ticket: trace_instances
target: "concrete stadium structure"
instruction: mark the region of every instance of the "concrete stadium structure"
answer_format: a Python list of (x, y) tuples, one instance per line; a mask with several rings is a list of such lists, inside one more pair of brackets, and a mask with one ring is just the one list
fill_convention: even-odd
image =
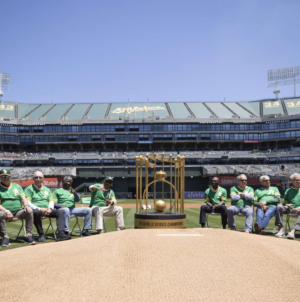
[[(88, 184), (97, 182), (105, 175), (113, 175), (116, 180), (115, 188), (122, 192), (134, 192), (135, 182), (135, 165), (134, 156), (151, 152), (162, 152), (176, 154), (180, 153), (186, 156), (186, 191), (205, 190), (209, 182), (208, 175), (236, 175), (242, 172), (254, 177), (267, 173), (275, 178), (286, 178), (293, 172), (299, 171), (300, 155), (300, 97), (276, 100), (264, 100), (249, 102), (209, 102), (149, 103), (93, 103), (71, 104), (29, 104), (4, 102), (0, 104), (0, 166), (17, 168), (29, 166), (31, 170), (38, 167), (76, 167), (76, 177), (75, 184), (85, 191)], [(62, 176), (56, 171), (52, 176)], [(199, 177), (203, 178), (199, 188)], [(29, 176), (22, 172), (22, 178)]]

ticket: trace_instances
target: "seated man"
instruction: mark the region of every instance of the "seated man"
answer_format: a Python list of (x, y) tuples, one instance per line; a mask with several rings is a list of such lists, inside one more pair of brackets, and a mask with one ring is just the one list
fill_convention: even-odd
[(63, 180), (63, 187), (54, 191), (53, 198), (55, 203), (55, 207), (64, 212), (65, 226), (65, 233), (68, 234), (69, 230), (70, 215), (81, 216), (79, 217), (84, 217), (84, 225), (82, 233), (82, 236), (88, 236), (92, 235), (88, 231), (91, 227), (91, 223), (92, 213), (91, 209), (86, 207), (75, 208), (75, 202), (79, 202), (80, 198), (79, 194), (75, 192), (75, 190), (71, 187), (73, 180), (71, 176), (66, 176)]
[[(5, 247), (9, 246), (9, 239), (7, 234), (6, 221), (12, 221), (13, 218), (24, 219), (26, 220), (26, 239), (28, 244), (33, 245), (37, 243), (34, 240), (32, 235), (33, 217), (32, 209), (29, 207), (28, 202), (21, 186), (17, 184), (11, 182), (11, 175), (9, 169), (1, 169), (0, 172), (1, 181), (0, 188), (0, 199), (1, 203), (0, 208), (0, 232), (2, 239), (1, 247)], [(24, 205), (24, 209), (22, 209), (22, 201)]]
[(103, 184), (99, 184), (91, 185), (89, 188), (92, 193), (91, 201), (90, 206), (92, 210), (93, 215), (95, 218), (96, 229), (100, 234), (103, 229), (103, 216), (111, 217), (115, 216), (115, 226), (117, 231), (120, 231), (120, 227), (124, 227), (123, 211), (122, 207), (114, 205), (117, 203), (114, 192), (111, 188), (113, 184), (113, 177), (108, 176), (103, 180)]
[(279, 191), (277, 187), (270, 187), (270, 179), (268, 175), (264, 175), (260, 177), (260, 181), (262, 185), (262, 188), (256, 190), (254, 196), (254, 206), (257, 206), (256, 215), (256, 222), (254, 225), (254, 227), (256, 234), (264, 235), (266, 234), (265, 230), (270, 220), (276, 213), (276, 206), (281, 200)]
[(246, 234), (252, 232), (253, 216), (252, 202), (254, 195), (254, 191), (252, 187), (247, 186), (247, 179), (246, 175), (242, 174), (237, 177), (238, 186), (234, 186), (230, 189), (231, 205), (227, 210), (228, 224), (231, 230), (235, 230), (235, 220), (234, 216), (240, 213), (246, 216), (245, 230)]
[(36, 172), (34, 175), (34, 184), (28, 186), (25, 190), (25, 194), (29, 202), (29, 206), (33, 209), (34, 220), (34, 224), (36, 228), (39, 235), (39, 242), (45, 242), (45, 236), (42, 225), (42, 216), (56, 218), (58, 233), (56, 240), (59, 241), (71, 239), (71, 236), (64, 233), (64, 229), (65, 225), (64, 220), (64, 214), (62, 211), (54, 210), (54, 203), (52, 195), (51, 190), (42, 184), (44, 177), (41, 172)]
[(283, 214), (297, 214), (297, 219), (291, 232), (288, 233), (287, 238), (290, 239), (295, 239), (295, 232), (300, 230), (300, 178), (300, 174), (296, 173), (291, 176), (291, 180), (293, 187), (288, 189), (285, 191), (283, 205), (279, 204), (276, 211), (276, 220), (275, 225), (279, 227), (279, 232), (274, 236), (279, 237), (284, 237), (285, 235), (283, 228)]
[(214, 211), (217, 213), (221, 213), (221, 216), (223, 229), (226, 229), (227, 221), (227, 210), (226, 206), (227, 194), (227, 190), (219, 186), (219, 178), (217, 177), (213, 177), (212, 180), (212, 187), (206, 190), (205, 193), (205, 201), (206, 205), (202, 205), (201, 207), (200, 214), (200, 223), (203, 228), (205, 227), (206, 219), (206, 213), (211, 213)]

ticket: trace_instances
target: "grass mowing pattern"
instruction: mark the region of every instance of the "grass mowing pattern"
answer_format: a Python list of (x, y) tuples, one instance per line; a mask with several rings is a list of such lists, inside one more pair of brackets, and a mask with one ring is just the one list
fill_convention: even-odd
[[(192, 200), (191, 204), (192, 203), (199, 203), (199, 208), (185, 208), (185, 212), (187, 217), (186, 226), (188, 228), (200, 228), (199, 222), (200, 208), (200, 203), (203, 203), (203, 200)], [(130, 229), (134, 228), (134, 219), (135, 209), (123, 208), (124, 217), (125, 225), (126, 229)], [(21, 221), (16, 221), (14, 222), (7, 223), (7, 232), (10, 237), (16, 236), (21, 226)], [(115, 217), (105, 217), (106, 232), (110, 232), (115, 231)], [(221, 216), (213, 216), (211, 215), (208, 217), (209, 221), (209, 227), (221, 227)], [(18, 247), (27, 246), (24, 243), (24, 238), (20, 238), (15, 242), (11, 242), (9, 247), (0, 247), (0, 251)], [(245, 221), (245, 217), (235, 217), (236, 225), (237, 229), (244, 232)], [(278, 228), (274, 226), (275, 220), (275, 216), (270, 221), (267, 231), (267, 235), (274, 236), (275, 231)], [(122, 204), (135, 203), (135, 200), (130, 199), (128, 200), (123, 200), (117, 203)], [(48, 226), (48, 221), (46, 218), (43, 222), (43, 228), (45, 232)], [(49, 235), (45, 243), (50, 242), (55, 242), (53, 236)], [(292, 228), (295, 222), (297, 218), (291, 217), (289, 222)], [(72, 240), (81, 238), (79, 233), (73, 233)], [(71, 231), (75, 223), (75, 219), (71, 219), (69, 228)], [(83, 227), (83, 218), (80, 217), (78, 218), (81, 228)], [(52, 219), (52, 224), (56, 230), (56, 219)], [(300, 240), (300, 234), (296, 234), (296, 240)], [(92, 218), (93, 228), (95, 225), (95, 217)], [(36, 234), (36, 230), (33, 226), (33, 233)], [(254, 213), (254, 221), (255, 223), (256, 213)], [(286, 215), (284, 215), (284, 227), (285, 225), (285, 221)], [(22, 231), (20, 235), (24, 235), (24, 231)], [(48, 230), (48, 234), (52, 231)], [(38, 244), (44, 244), (42, 243), (37, 243)], [(187, 202), (190, 203), (190, 200)], [(270, 231), (268, 230), (270, 227)]]

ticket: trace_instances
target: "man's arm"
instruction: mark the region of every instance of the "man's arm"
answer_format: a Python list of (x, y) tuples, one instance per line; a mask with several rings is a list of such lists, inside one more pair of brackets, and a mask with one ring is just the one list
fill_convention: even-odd
[(22, 202), (24, 206), (24, 210), (28, 213), (30, 213), (28, 214), (32, 213), (32, 208), (30, 207), (27, 199), (26, 196), (22, 196), (21, 199)]
[(94, 185), (89, 186), (89, 190), (92, 192), (97, 191), (108, 191), (108, 189), (106, 189), (102, 186), (104, 185), (100, 185), (100, 186), (96, 184)]
[(0, 211), (6, 212), (5, 213), (8, 221), (12, 221), (13, 219), (13, 214), (9, 211), (11, 210), (8, 210), (1, 205), (0, 206)]

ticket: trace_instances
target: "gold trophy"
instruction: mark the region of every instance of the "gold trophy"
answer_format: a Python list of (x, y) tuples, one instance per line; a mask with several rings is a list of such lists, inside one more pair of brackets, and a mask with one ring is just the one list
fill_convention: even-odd
[[(135, 224), (135, 228), (186, 228), (186, 215), (184, 212), (184, 179), (185, 157), (178, 155), (176, 159), (173, 159), (171, 154), (168, 159), (163, 152), (161, 156), (156, 156), (156, 152), (152, 155), (146, 155), (146, 157), (139, 156), (135, 157), (136, 163), (136, 203)], [(164, 199), (165, 194), (164, 189), (164, 183), (167, 183), (170, 187), (170, 205), (168, 209)], [(148, 199), (149, 188), (152, 184), (154, 190), (153, 198), (154, 196), (153, 207), (154, 211), (151, 211), (151, 206)], [(156, 185), (158, 182), (162, 182), (162, 196), (161, 200), (157, 200), (156, 195)], [(165, 180), (167, 175), (165, 168), (165, 163), (168, 163), (170, 167), (169, 173), (170, 181)], [(153, 172), (154, 180), (149, 183), (149, 168), (153, 168)], [(162, 164), (162, 170), (157, 172), (156, 169), (158, 164)], [(142, 210), (142, 204), (145, 204), (145, 211)], [(143, 192), (143, 183), (145, 188)], [(172, 197), (174, 192), (174, 201)]]

